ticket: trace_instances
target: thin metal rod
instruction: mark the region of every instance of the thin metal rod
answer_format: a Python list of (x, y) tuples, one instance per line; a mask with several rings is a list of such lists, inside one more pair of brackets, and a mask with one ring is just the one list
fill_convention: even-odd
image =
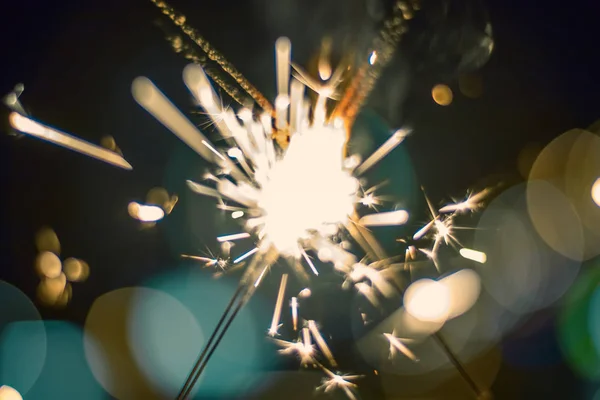
[(199, 377), (194, 377), (199, 369), (203, 370), (204, 368), (202, 365), (209, 349), (226, 319), (229, 313), (234, 306), (236, 301), (244, 289), (244, 285), (240, 285), (235, 292), (217, 324), (208, 341), (198, 358), (195, 364), (187, 378), (182, 388), (176, 398), (178, 400), (183, 400), (190, 392), (198, 378)]
[(441, 334), (438, 332), (434, 334), (434, 337), (440, 345), (445, 352), (452, 363), (463, 379), (469, 386), (470, 388), (475, 394), (478, 399), (482, 397), (485, 393), (481, 390), (477, 384), (471, 376), (466, 370), (460, 361), (450, 348), (445, 340)]
[[(208, 362), (218, 347), (225, 334), (239, 312), (247, 302), (250, 296), (244, 296), (238, 304), (230, 316), (220, 333), (214, 344), (206, 356), (206, 357), (195, 373), (186, 391), (181, 394), (178, 400), (185, 400), (190, 394), (197, 381), (208, 364)], [(208, 345), (204, 350), (208, 349)]]

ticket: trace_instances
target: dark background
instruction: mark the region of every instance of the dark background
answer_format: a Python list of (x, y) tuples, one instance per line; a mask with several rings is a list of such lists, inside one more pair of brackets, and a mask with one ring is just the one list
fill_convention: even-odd
[[(82, 324), (95, 297), (117, 288), (134, 285), (171, 265), (176, 256), (166, 219), (153, 229), (143, 230), (127, 215), (126, 204), (133, 199), (143, 200), (148, 189), (161, 185), (173, 192), (184, 191), (183, 180), (198, 173), (202, 165), (172, 159), (190, 156), (177, 140), (137, 106), (130, 95), (130, 82), (138, 75), (149, 76), (180, 105), (190, 104), (182, 84), (181, 71), (186, 61), (171, 51), (162, 31), (153, 24), (159, 13), (149, 2), (105, 0), (47, 2), (27, 0), (3, 4), (0, 18), (2, 63), (0, 94), (8, 93), (17, 82), (24, 82), (26, 90), (20, 100), (37, 119), (98, 144), (102, 135), (112, 134), (135, 170), (129, 173), (31, 138), (0, 135), (2, 219), (0, 279), (10, 282), (34, 299), (37, 280), (32, 267), (35, 256), (34, 234), (43, 225), (53, 226), (61, 241), (64, 256), (78, 255), (90, 263), (92, 274), (88, 281), (75, 287), (73, 300), (65, 310), (39, 309), (46, 319), (66, 319)], [(397, 116), (377, 108), (391, 93), (381, 88), (374, 93), (374, 106), (393, 127), (408, 121), (416, 130), (406, 145), (419, 183), (427, 187), (432, 198), (458, 194), (481, 181), (510, 180), (517, 176), (517, 156), (529, 143), (545, 144), (565, 130), (576, 127), (585, 128), (600, 117), (598, 97), (600, 90), (597, 21), (600, 5), (592, 0), (553, 2), (491, 0), (486, 2), (495, 44), (491, 58), (479, 72), (483, 79), (483, 95), (475, 100), (463, 97), (457, 87), (458, 72), (452, 63), (432, 67), (433, 61), (412, 51), (423, 35), (436, 35), (435, 27), (422, 27), (408, 34), (399, 54), (406, 57), (394, 63), (385, 75), (394, 85)], [(313, 1), (300, 4), (297, 15), (284, 25), (273, 21), (265, 1), (178, 1), (171, 4), (187, 15), (190, 22), (269, 98), (273, 98), (273, 41), (281, 34), (290, 35), (299, 63), (308, 59), (316, 47), (330, 8)], [(556, 363), (535, 369), (517, 368), (504, 364), (492, 388), (497, 399), (585, 399), (589, 384), (578, 380), (565, 364)], [(449, 107), (440, 107), (431, 100), (430, 89), (436, 83), (446, 83), (454, 90), (454, 101)], [(539, 351), (557, 351), (552, 329), (526, 329), (529, 343), (550, 343)], [(366, 24), (366, 36), (377, 23), (356, 17), (350, 8), (346, 19), (335, 20), (342, 34), (355, 31), (350, 23)], [(378, 398), (377, 383), (369, 380), (363, 398)], [(204, 238), (214, 236), (216, 221), (200, 227)], [(437, 393), (435, 398), (456, 398), (449, 393)], [(552, 309), (542, 313), (552, 322)], [(7, 122), (2, 122), (2, 133), (8, 133)]]

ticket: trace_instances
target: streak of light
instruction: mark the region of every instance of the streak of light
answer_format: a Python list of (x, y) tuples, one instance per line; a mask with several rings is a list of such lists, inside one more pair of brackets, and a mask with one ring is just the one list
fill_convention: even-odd
[(248, 238), (252, 235), (246, 232), (242, 232), (242, 233), (227, 235), (217, 237), (217, 241), (222, 242), (220, 243), (238, 240)]
[(461, 248), (459, 251), (460, 255), (465, 258), (479, 263), (483, 264), (487, 261), (487, 257), (485, 253), (475, 250), (467, 248)]
[(364, 216), (359, 220), (359, 224), (363, 226), (382, 226), (401, 225), (405, 224), (408, 220), (409, 215), (407, 211), (403, 210), (396, 210), (396, 211), (376, 213), (377, 214), (371, 214)]
[(236, 264), (242, 261), (259, 251), (259, 249), (260, 248), (256, 247), (255, 248), (245, 253), (233, 261), (233, 264)]
[(356, 168), (355, 173), (356, 176), (360, 176), (372, 167), (382, 159), (388, 154), (396, 147), (403, 142), (410, 132), (405, 129), (399, 129), (385, 142), (363, 162), (360, 166)]
[(332, 352), (322, 336), (314, 320), (308, 320), (308, 327), (311, 333), (314, 338), (317, 345), (323, 354), (325, 356), (332, 366), (336, 367), (337, 363), (333, 356)]
[(181, 257), (198, 261), (206, 262), (206, 266), (212, 266), (217, 264), (218, 263), (218, 259), (205, 257), (200, 256), (196, 256), (184, 254), (181, 254)]
[(204, 185), (199, 184), (190, 180), (187, 180), (186, 183), (189, 188), (193, 191), (199, 194), (213, 197), (217, 198), (221, 198), (222, 197), (220, 193), (216, 189), (208, 187)]
[(300, 249), (301, 253), (309, 266), (315, 275), (318, 276), (319, 274), (316, 268), (311, 260), (304, 250), (305, 249)]
[(254, 286), (255, 288), (259, 286), (265, 274), (269, 268), (270, 266), (268, 263), (263, 269), (254, 284)]
[[(146, 77), (138, 77), (133, 81), (132, 88), (132, 92), (133, 96), (137, 102), (167, 128), (191, 148), (207, 161), (211, 162), (215, 161), (209, 148), (205, 143), (211, 143), (196, 127), (193, 123), (189, 121), (173, 103)], [(236, 179), (245, 180), (245, 175), (230, 161), (225, 159), (226, 165), (230, 172)]]
[(274, 337), (274, 336), (278, 335), (278, 330), (280, 326), (279, 322), (280, 320), (283, 303), (288, 277), (288, 274), (283, 274), (281, 278), (280, 285), (275, 306), (271, 324), (270, 328), (268, 332), (270, 336)]
[(483, 199), (487, 196), (492, 192), (492, 188), (487, 188), (477, 193), (472, 193), (468, 195), (466, 199), (461, 202), (446, 205), (439, 210), (440, 213), (459, 213), (468, 211), (472, 211), (476, 210), (481, 207)]
[(288, 95), (288, 91), (290, 72), (291, 50), (291, 41), (286, 37), (281, 37), (276, 40), (275, 46), (276, 58), (276, 69), (277, 85), (278, 95)]
[(116, 153), (73, 136), (42, 124), (15, 112), (11, 112), (9, 116), (9, 120), (12, 127), (19, 131), (80, 153), (110, 164), (131, 171), (132, 167), (123, 157)]
[(297, 331), (298, 313), (298, 302), (297, 297), (292, 297), (291, 300), (290, 305), (292, 314), (293, 328), (296, 332)]
[(417, 363), (419, 360), (413, 352), (401, 341), (402, 339), (395, 337), (394, 333), (390, 334), (388, 333), (384, 333), (385, 338), (389, 341), (390, 345), (390, 358), (393, 358), (395, 351), (397, 350), (404, 354), (408, 358)]

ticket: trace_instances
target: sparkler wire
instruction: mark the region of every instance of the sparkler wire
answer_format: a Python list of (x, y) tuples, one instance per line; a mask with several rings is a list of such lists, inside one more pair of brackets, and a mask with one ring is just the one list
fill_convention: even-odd
[[(234, 306), (237, 300), (242, 293), (244, 285), (240, 284), (232, 297), (211, 335), (207, 343), (198, 358), (179, 393), (176, 398), (178, 400), (183, 400), (188, 396), (204, 368), (208, 359), (214, 350), (213, 349), (207, 357), (207, 354), (211, 346), (229, 313)], [(229, 327), (230, 321), (225, 325), (224, 332)], [(220, 342), (218, 338), (215, 347)]]

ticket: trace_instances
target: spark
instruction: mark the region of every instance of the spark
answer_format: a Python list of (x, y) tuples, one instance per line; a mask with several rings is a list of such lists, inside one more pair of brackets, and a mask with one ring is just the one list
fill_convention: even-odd
[(399, 129), (370, 156), (358, 167), (355, 172), (356, 176), (359, 176), (363, 174), (381, 160), (400, 144), (401, 144), (411, 131), (404, 129)]
[(314, 274), (318, 276), (319, 274), (316, 268), (311, 260), (304, 250), (302, 249), (301, 251), (302, 255), (313, 272)]
[(306, 323), (308, 324), (308, 328), (315, 339), (316, 344), (332, 366), (337, 366), (337, 363), (333, 356), (332, 352), (322, 336), (314, 320), (310, 320)]
[(477, 193), (472, 193), (468, 194), (466, 199), (461, 202), (449, 204), (439, 209), (439, 213), (463, 213), (469, 211), (474, 211), (481, 208), (483, 199), (491, 193), (492, 189), (491, 188), (487, 188)]
[(233, 211), (231, 215), (232, 218), (234, 219), (238, 219), (243, 217), (245, 212), (237, 210), (239, 211)]
[(245, 253), (233, 261), (233, 264), (236, 264), (246, 259), (259, 251), (259, 249), (260, 248), (256, 247), (251, 250)]
[(131, 170), (132, 166), (123, 157), (116, 153), (73, 136), (42, 124), (31, 119), (16, 112), (11, 112), (9, 116), (9, 122), (13, 128), (21, 132), (69, 149), (102, 161), (127, 170)]
[(317, 388), (318, 390), (322, 390), (326, 393), (330, 392), (337, 388), (343, 390), (350, 400), (357, 400), (354, 391), (357, 387), (357, 385), (351, 381), (361, 378), (361, 375), (343, 375), (335, 374), (330, 370), (321, 365), (322, 370), (326, 373), (327, 377), (322, 380), (322, 385)]
[(419, 360), (413, 352), (401, 341), (405, 340), (395, 336), (395, 332), (392, 332), (392, 334), (386, 333), (383, 334), (385, 338), (389, 341), (390, 345), (390, 359), (394, 357), (396, 351), (400, 351), (402, 353), (408, 358), (417, 363)]
[(242, 232), (242, 233), (227, 235), (217, 237), (217, 241), (222, 242), (226, 242), (238, 240), (248, 238), (252, 235), (246, 232)]
[(294, 331), (297, 331), (298, 321), (298, 302), (297, 297), (292, 297), (291, 300), (290, 304), (292, 316), (293, 326)]
[(273, 337), (278, 335), (278, 330), (280, 326), (279, 321), (281, 316), (281, 312), (284, 298), (286, 286), (287, 284), (288, 274), (282, 274), (281, 280), (276, 302), (272, 320), (271, 325), (269, 331), (269, 335)]
[(461, 248), (459, 251), (460, 255), (465, 258), (483, 264), (487, 261), (487, 255), (483, 252), (467, 248)]
[(405, 224), (408, 220), (409, 215), (407, 211), (403, 210), (395, 210), (397, 211), (386, 212), (382, 212), (374, 214), (370, 214), (362, 217), (359, 221), (359, 224), (366, 226), (382, 226), (401, 225)]

